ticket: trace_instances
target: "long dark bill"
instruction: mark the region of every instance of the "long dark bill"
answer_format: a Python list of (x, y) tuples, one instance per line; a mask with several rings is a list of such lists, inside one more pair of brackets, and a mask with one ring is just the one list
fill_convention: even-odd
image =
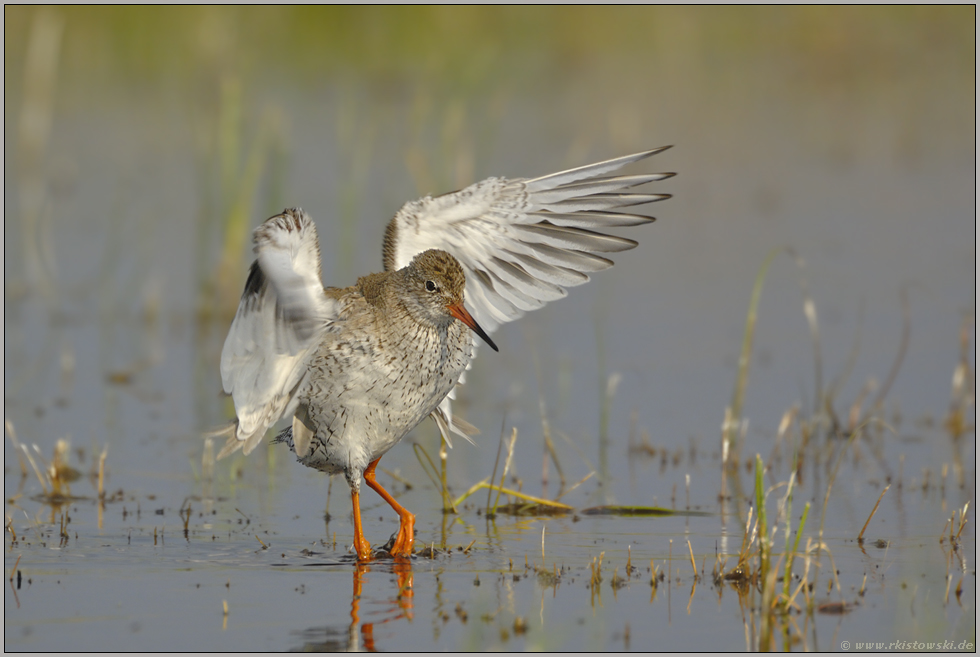
[(452, 304), (447, 306), (447, 309), (454, 317), (462, 322), (471, 329), (491, 347), (495, 351), (499, 352), (499, 349), (483, 329), (479, 325), (464, 307), (460, 304)]

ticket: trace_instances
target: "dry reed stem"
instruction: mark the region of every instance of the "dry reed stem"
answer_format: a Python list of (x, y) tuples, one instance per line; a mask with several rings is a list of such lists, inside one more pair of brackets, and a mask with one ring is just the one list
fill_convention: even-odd
[(908, 296), (908, 284), (901, 286), (900, 295), (902, 306), (902, 329), (899, 347), (895, 360), (883, 386), (879, 390), (878, 394), (871, 406), (872, 411), (880, 405), (887, 395), (896, 379), (908, 349), (910, 334), (910, 312)]
[(565, 511), (573, 511), (574, 507), (561, 503), (541, 498), (508, 488), (488, 483), (486, 479), (472, 486), (469, 490), (454, 501), (455, 506), (460, 505), (463, 501), (478, 490), (484, 488), (514, 497), (528, 502), (551, 507)]
[(215, 459), (213, 439), (208, 436), (205, 440), (202, 455), (202, 470), (201, 468), (202, 479), (207, 482), (211, 481), (213, 478)]
[(881, 500), (890, 487), (890, 484), (884, 488), (876, 502), (868, 518), (858, 536), (857, 539), (859, 542), (863, 542), (863, 536), (866, 529), (876, 512)]
[(723, 467), (728, 466), (734, 454), (734, 462), (738, 463), (737, 427), (741, 422), (741, 415), (747, 381), (759, 300), (767, 272), (773, 260), (783, 247), (776, 247), (770, 251), (759, 270), (755, 280), (746, 317), (742, 348), (739, 359), (738, 372), (731, 405), (726, 410), (726, 416), (722, 434), (722, 441)]
[[(21, 444), (22, 451), (33, 469), (38, 480), (42, 487), (45, 497), (50, 494), (50, 482), (44, 473), (41, 468), (39, 468), (30, 451), (26, 445)], [(37, 451), (39, 459), (41, 458), (40, 451), (35, 444), (33, 447)]]
[(542, 464), (542, 487), (546, 489), (548, 482), (548, 457), (553, 461), (559, 477), (559, 490), (564, 492), (566, 481), (551, 434), (550, 424), (548, 419), (544, 395), (544, 389), (537, 349), (532, 349), (532, 358), (538, 383), (539, 411), (542, 428), (542, 435), (544, 443), (544, 454)]
[(958, 541), (968, 521), (967, 512), (968, 514), (969, 501), (964, 504), (963, 510), (959, 511), (960, 517), (959, 528), (957, 532), (955, 537)]
[(861, 337), (863, 326), (865, 304), (862, 299), (858, 308), (858, 317), (854, 340), (842, 370), (829, 385), (825, 397), (825, 410), (830, 414), (832, 423), (835, 427), (839, 425), (833, 407), (833, 403), (839, 392), (850, 376), (856, 363), (860, 349)]
[(21, 446), (17, 439), (14, 427), (11, 420), (5, 418), (4, 426), (9, 437), (15, 449), (15, 453), (17, 454), (22, 478), (27, 476), (27, 470)]
[(500, 482), (498, 489), (498, 494), (495, 500), (493, 507), (488, 514), (493, 515), (499, 503), (500, 496), (503, 489), (503, 485), (506, 479), (512, 460), (518, 431), (516, 427), (513, 427), (510, 442), (508, 446), (508, 452)]
[(22, 555), (18, 555), (17, 559), (15, 562), (15, 564), (10, 573), (9, 581), (13, 581), (15, 573), (17, 572), (17, 568)]
[(787, 247), (786, 251), (793, 259), (799, 271), (799, 281), (803, 298), (804, 313), (807, 319), (813, 345), (815, 373), (815, 405), (813, 410), (815, 414), (821, 413), (823, 405), (821, 401), (823, 397), (822, 364), (820, 340), (817, 315), (815, 305), (809, 292), (808, 283), (805, 274), (805, 261), (794, 249)]
[[(436, 473), (437, 471), (434, 463), (423, 446), (415, 442), (413, 446), (417, 459), (435, 488), (442, 490), (442, 486), (439, 478)], [(451, 512), (456, 513), (455, 507), (451, 507)], [(450, 509), (444, 509), (444, 512), (450, 512)], [(452, 503), (451, 498), (448, 502)], [(423, 455), (425, 460), (422, 459)]]
[(554, 501), (556, 502), (569, 493), (573, 491), (578, 487), (589, 479), (596, 474), (594, 470), (586, 475), (576, 483), (570, 487), (564, 490), (561, 494), (556, 497)]
[(448, 489), (448, 453), (446, 436), (440, 433), (439, 453), (440, 465), (440, 490), (443, 501), (443, 513), (454, 512), (455, 514), (456, 510), (452, 507)]
[[(498, 442), (498, 448), (494, 466), (490, 480), (492, 483), (496, 478), (496, 474), (503, 445), (506, 417), (502, 419), (500, 435)], [(488, 490), (488, 494), (486, 507), (486, 511), (489, 515), (491, 507), (491, 496), (492, 492)]]
[(853, 430), (847, 442), (841, 450), (830, 476), (827, 485), (821, 517), (821, 521), (818, 536), (818, 551), (821, 544), (822, 546), (822, 539), (827, 507), (829, 503), (829, 497), (843, 458), (858, 435), (860, 430), (867, 422), (867, 420)]
[(747, 553), (754, 539), (755, 534), (755, 530), (752, 525), (752, 519), (754, 508), (750, 506), (746, 521), (742, 544), (739, 553), (739, 560), (738, 565), (740, 566), (744, 564), (747, 558)]
[(107, 456), (108, 444), (105, 444), (100, 456), (99, 461), (98, 484), (98, 496), (100, 500), (104, 499), (104, 494), (105, 463)]

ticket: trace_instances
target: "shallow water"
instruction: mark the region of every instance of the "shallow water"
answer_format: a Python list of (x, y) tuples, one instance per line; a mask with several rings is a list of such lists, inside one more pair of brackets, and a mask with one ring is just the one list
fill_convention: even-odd
[[(133, 70), (83, 56), (104, 13), (64, 12), (50, 129), (34, 166), (20, 124), (34, 9), (5, 10), (5, 414), (20, 440), (50, 460), (57, 438), (70, 439), (69, 463), (84, 475), (70, 486), (77, 499), (53, 508), (32, 469), (22, 478), (14, 443), (5, 441), (6, 537), (5, 648), (14, 650), (489, 649), (754, 650), (761, 634), (760, 592), (713, 581), (716, 563), (731, 571), (740, 550), (753, 475), (741, 468), (744, 494), (721, 502), (720, 428), (731, 399), (753, 280), (771, 248), (790, 245), (806, 264), (778, 254), (763, 287), (743, 415), (748, 421), (740, 457), (766, 460), (769, 523), (787, 488), (798, 424), (775, 447), (780, 420), (795, 403), (812, 419), (816, 393), (846, 372), (832, 405), (845, 429), (854, 405), (867, 418), (900, 352), (904, 355), (876, 418), (853, 444), (818, 431), (807, 448), (792, 506), (793, 531), (805, 503), (811, 502), (800, 550), (824, 528), (820, 563), (796, 556), (792, 572), (813, 582), (812, 604), (775, 620), (777, 648), (839, 650), (843, 641), (975, 641), (975, 412), (966, 405), (967, 432), (954, 441), (946, 424), (963, 329), (969, 382), (973, 382), (976, 289), (973, 35), (948, 30), (974, 15), (965, 8), (944, 14), (655, 11), (563, 15), (569, 34), (589, 23), (651, 29), (649, 45), (630, 30), (626, 46), (516, 45), (490, 67), (463, 58), (465, 74), (432, 67), (378, 72), (355, 64), (297, 73), (263, 42), (244, 47), (258, 14), (174, 14), (213, 29), (215, 16), (233, 33), (185, 54), (187, 69), (155, 69), (152, 56), (131, 51)], [(651, 505), (708, 513), (665, 517), (485, 515), (486, 491), (475, 493), (457, 515), (442, 515), (440, 496), (411, 449), (416, 442), (437, 458), (436, 428), (426, 422), (384, 458), (382, 481), (417, 517), (417, 548), (435, 545), (437, 555), (356, 568), (347, 551), (352, 532), (346, 487), (300, 466), (280, 445), (220, 462), (207, 477), (200, 434), (234, 412), (220, 392), (217, 358), (228, 323), (221, 306), (239, 295), (247, 267), (247, 242), (224, 291), (204, 298), (201, 281), (213, 283), (235, 199), (244, 199), (248, 227), (290, 204), (304, 207), (318, 221), (327, 284), (347, 284), (378, 267), (384, 223), (405, 200), (452, 189), (488, 175), (531, 176), (668, 143), (676, 146), (634, 171), (678, 171), (678, 177), (652, 187), (675, 197), (648, 208), (658, 222), (623, 234), (641, 242), (589, 285), (497, 332), (498, 355), (482, 351), (458, 404), (467, 420), (483, 429), (476, 446), (460, 443), (449, 454), (448, 481), (455, 496), (492, 473), (501, 426), (519, 429), (509, 484), (550, 499), (560, 490), (554, 463), (542, 483), (542, 402), (568, 485), (597, 473), (561, 499), (578, 510), (602, 504)], [(396, 529), (396, 517), (372, 494), (364, 495), (365, 533), (378, 546)], [(968, 521), (955, 551), (939, 540), (951, 515), (969, 501)], [(817, 375), (800, 280), (817, 309), (821, 351)], [(267, 135), (259, 173), (248, 186), (248, 163), (257, 135)], [(97, 501), (98, 456), (106, 446), (105, 504)], [(891, 483), (860, 545), (854, 541), (886, 484)], [(603, 403), (610, 375), (619, 378), (604, 422)], [(591, 566), (602, 554), (602, 583), (590, 587)], [(903, 352), (903, 293), (907, 294), (909, 337)], [(850, 605), (843, 615), (818, 611), (825, 602)], [(555, 13), (508, 17), (532, 26)], [(670, 575), (652, 589), (650, 566)], [(775, 536), (776, 554), (784, 552), (784, 521)], [(41, 180), (40, 205), (27, 192)]]

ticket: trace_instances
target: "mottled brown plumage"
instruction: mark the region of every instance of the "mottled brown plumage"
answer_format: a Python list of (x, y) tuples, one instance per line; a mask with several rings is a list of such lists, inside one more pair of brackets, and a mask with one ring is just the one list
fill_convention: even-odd
[[(302, 464), (330, 474), (343, 473), (353, 493), (355, 518), (355, 548), (360, 559), (370, 558), (371, 550), (361, 530), (358, 497), (364, 481), (393, 505), (402, 520), (392, 554), (404, 555), (412, 552), (414, 516), (402, 508), (374, 481), (374, 464), (437, 407), (450, 392), (471, 360), (473, 345), (469, 332), (471, 327), (495, 349), (495, 345), (464, 308), (465, 274), (457, 261), (446, 252), (432, 249), (419, 254), (404, 268), (361, 277), (353, 287), (323, 289), (323, 316), (318, 321), (310, 307), (309, 282), (290, 268), (284, 273), (274, 251), (279, 248), (292, 264), (294, 251), (303, 249), (316, 228), (301, 210), (288, 210), (255, 230), (256, 249), (261, 255), (251, 270), (241, 307), (262, 309), (263, 295), (272, 294), (280, 331), (289, 334), (278, 348), (287, 359), (294, 351), (304, 353), (289, 396), (294, 415), (292, 425), (278, 434), (276, 442), (286, 442)], [(249, 444), (236, 432), (228, 441), (219, 458)], [(241, 310), (235, 322), (248, 323)], [(234, 324), (228, 340), (236, 336)]]
[(452, 308), (462, 308), (465, 277), (456, 260), (443, 251), (429, 250), (416, 257), (409, 266), (393, 272), (376, 273), (360, 278), (354, 287), (328, 290), (338, 303), (337, 320), (344, 329), (324, 336), (308, 362), (309, 380), (297, 393), (307, 435), (297, 440), (298, 429), (290, 428), (280, 433), (277, 439), (289, 443), (302, 464), (333, 474), (343, 472), (353, 490), (360, 490), (362, 473), (439, 405), (470, 361), (472, 346), (468, 328), (454, 316)]

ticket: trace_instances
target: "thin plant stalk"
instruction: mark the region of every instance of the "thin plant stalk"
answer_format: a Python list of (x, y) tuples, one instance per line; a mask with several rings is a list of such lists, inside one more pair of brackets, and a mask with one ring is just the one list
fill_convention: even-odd
[(424, 447), (419, 444), (413, 444), (413, 449), (420, 464), (433, 485), (438, 485), (438, 480), (435, 474), (436, 470), (435, 465), (430, 457)]
[(767, 527), (765, 503), (764, 474), (764, 466), (761, 457), (757, 454), (756, 458), (755, 489), (757, 509), (759, 546), (760, 552), (760, 576), (764, 578), (768, 576), (768, 571), (770, 551), (769, 538)]
[[(502, 420), (500, 436), (498, 443), (498, 449), (492, 474), (490, 480), (492, 483), (496, 478), (496, 474), (503, 445), (504, 437), (504, 430), (506, 419)], [(486, 511), (489, 517), (491, 505), (491, 500), (492, 490), (488, 490), (488, 495), (487, 500)]]
[(576, 489), (597, 473), (593, 470), (586, 475), (581, 479), (570, 487), (562, 491), (560, 495), (556, 496), (555, 501), (559, 500), (566, 495)]
[(823, 409), (821, 401), (823, 397), (822, 365), (819, 330), (816, 308), (809, 291), (808, 283), (805, 275), (805, 261), (793, 248), (787, 248), (787, 252), (794, 260), (800, 272), (800, 277), (799, 281), (803, 298), (804, 313), (807, 319), (813, 344), (815, 375), (816, 394), (814, 413), (821, 414)]
[[(737, 428), (740, 424), (742, 409), (747, 381), (759, 301), (763, 284), (770, 265), (782, 247), (777, 247), (770, 251), (759, 270), (756, 277), (746, 318), (742, 349), (739, 360), (739, 367), (729, 417), (723, 432), (723, 464), (727, 465), (731, 456), (730, 452), (736, 445)], [(737, 463), (737, 450), (734, 450), (735, 459)]]
[(791, 533), (792, 503), (792, 496), (795, 479), (796, 470), (794, 457), (794, 466), (791, 473), (788, 485), (785, 501), (785, 522), (786, 524), (785, 537), (786, 569), (784, 575), (784, 588), (783, 593), (785, 597), (788, 593), (789, 585), (789, 580), (791, 573), (791, 568), (794, 554), (790, 551), (789, 546)]
[(512, 489), (506, 488), (489, 482), (485, 479), (473, 485), (468, 491), (467, 491), (454, 501), (454, 505), (458, 506), (470, 496), (479, 490), (485, 488), (493, 492), (493, 491), (523, 500), (529, 503), (537, 504), (550, 507), (564, 511), (571, 511), (575, 508), (566, 504), (538, 497)]
[(902, 306), (902, 329), (899, 348), (895, 360), (889, 373), (870, 408), (870, 412), (874, 412), (884, 400), (896, 379), (908, 349), (910, 334), (910, 313), (908, 297), (908, 290), (907, 286), (903, 286), (900, 291), (900, 295)]
[(502, 489), (512, 461), (517, 434), (517, 428), (514, 426), (508, 448), (508, 453), (498, 489), (498, 493), (493, 505), (493, 508), (490, 510), (489, 515), (495, 515), (495, 512), (498, 505)]
[(866, 529), (876, 512), (881, 500), (890, 487), (890, 483), (889, 485), (885, 487), (879, 496), (868, 518), (858, 536), (857, 539), (858, 543), (863, 542), (863, 536)]
[(544, 388), (542, 379), (539, 359), (536, 350), (532, 350), (532, 358), (538, 383), (539, 409), (542, 427), (542, 435), (544, 442), (544, 457), (542, 469), (542, 486), (547, 487), (547, 466), (549, 457), (553, 461), (559, 477), (559, 493), (565, 491), (566, 480), (557, 455), (548, 419), (544, 395)]
[(831, 417), (832, 424), (837, 427), (836, 414), (833, 408), (834, 401), (853, 370), (858, 358), (860, 347), (865, 305), (863, 301), (859, 304), (854, 340), (843, 368), (830, 384), (825, 394), (824, 409)]
[[(787, 560), (787, 566), (784, 579), (784, 593), (788, 595), (792, 564), (796, 554), (798, 551), (801, 538), (810, 507), (810, 502), (806, 502), (803, 513), (802, 513), (792, 551)], [(787, 597), (787, 606), (792, 599)], [(786, 520), (789, 522), (789, 515)]]
[(455, 513), (448, 490), (448, 456), (447, 443), (445, 437), (440, 434), (440, 447), (439, 451), (440, 463), (440, 487), (443, 504), (443, 513)]
[(864, 422), (862, 425), (858, 426), (851, 434), (847, 442), (838, 455), (837, 461), (831, 473), (827, 486), (821, 517), (821, 521), (818, 536), (818, 556), (821, 548), (826, 512), (831, 491), (844, 456), (850, 448), (860, 431), (864, 427)]

